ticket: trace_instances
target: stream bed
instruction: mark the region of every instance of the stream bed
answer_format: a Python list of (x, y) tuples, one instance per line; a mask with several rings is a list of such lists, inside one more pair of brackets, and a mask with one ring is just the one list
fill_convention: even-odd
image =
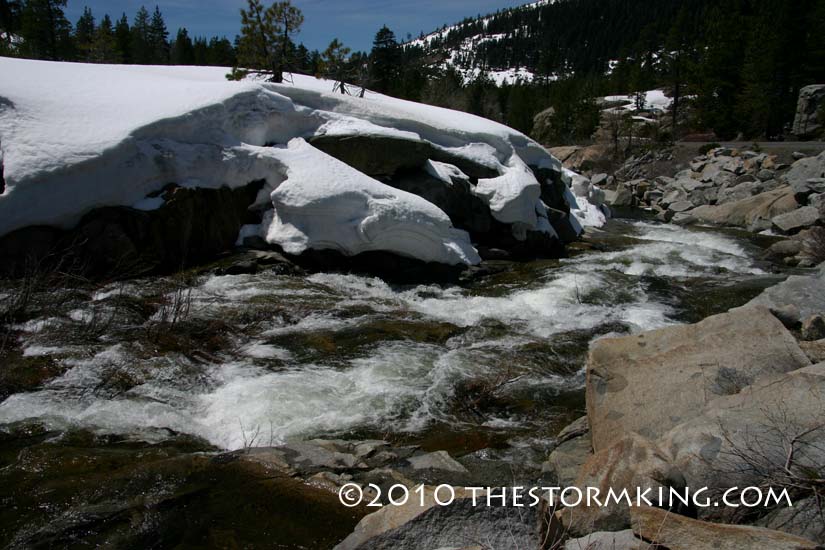
[[(34, 317), (16, 326), (17, 348), (8, 354), (0, 402), (0, 541), (53, 542), (42, 523), (77, 498), (73, 475), (87, 485), (98, 472), (117, 470), (124, 478), (108, 473), (105, 480), (117, 494), (152, 494), (152, 481), (134, 486), (143, 462), (315, 438), (384, 439), (395, 443), (540, 466), (557, 432), (584, 412), (584, 369), (588, 345), (594, 338), (638, 332), (678, 323), (692, 322), (742, 304), (779, 279), (758, 257), (762, 249), (744, 234), (615, 219), (601, 231), (595, 231), (569, 258), (517, 264), (493, 263), (491, 273), (462, 286), (393, 286), (372, 277), (327, 273), (297, 276), (266, 272), (250, 275), (201, 274), (136, 280), (88, 290), (54, 289)], [(113, 511), (131, 531), (141, 528)], [(89, 537), (88, 526), (77, 531)]]

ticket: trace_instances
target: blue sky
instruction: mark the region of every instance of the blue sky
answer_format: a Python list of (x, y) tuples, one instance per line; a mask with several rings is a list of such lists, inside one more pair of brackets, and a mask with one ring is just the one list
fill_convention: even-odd
[[(335, 36), (354, 49), (368, 50), (378, 29), (385, 23), (395, 32), (399, 40), (404, 39), (408, 33), (417, 36), (420, 31), (429, 32), (443, 25), (459, 21), (465, 17), (493, 12), (498, 9), (528, 3), (524, 0), (293, 0), (293, 4), (299, 7), (305, 14), (305, 25), (296, 39), (311, 48), (323, 49)], [(145, 5), (151, 12), (156, 4), (160, 7), (171, 33), (175, 33), (178, 27), (185, 26), (191, 35), (226, 36), (231, 39), (238, 33), (240, 24), (239, 9), (247, 4), (245, 0), (69, 0), (66, 12), (69, 19), (75, 24), (85, 5), (90, 7), (98, 20), (107, 12), (115, 19), (125, 12), (130, 20), (141, 5)], [(265, 5), (271, 0), (264, 0)]]

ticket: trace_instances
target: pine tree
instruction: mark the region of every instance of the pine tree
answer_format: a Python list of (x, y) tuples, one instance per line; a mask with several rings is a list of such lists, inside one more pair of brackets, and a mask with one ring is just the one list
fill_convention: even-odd
[(241, 9), (242, 28), (237, 47), (238, 64), (227, 78), (233, 79), (241, 79), (251, 72), (265, 75), (273, 82), (283, 82), (283, 72), (290, 70), (292, 62), (289, 56), (291, 44), (291, 36), (298, 32), (303, 22), (303, 16), (300, 10), (292, 5), (289, 0), (275, 3), (265, 9), (259, 0), (248, 0), (248, 9)]
[(401, 51), (394, 34), (385, 24), (376, 34), (370, 56), (370, 76), (371, 84), (377, 92), (388, 93), (397, 82), (400, 71)]
[(92, 45), (95, 37), (96, 27), (95, 19), (90, 8), (85, 7), (83, 13), (79, 19), (75, 27), (75, 40), (78, 50), (80, 60), (90, 60)]
[(151, 63), (153, 55), (152, 46), (150, 39), (151, 18), (149, 12), (142, 5), (135, 16), (131, 29), (131, 41), (130, 46), (133, 63), (146, 65)]
[(63, 9), (66, 5), (66, 0), (28, 0), (24, 5), (22, 13), (20, 33), (23, 39), (23, 53), (32, 58), (52, 60), (61, 60), (70, 59), (72, 55), (71, 33), (72, 27), (66, 18)]
[(235, 66), (237, 62), (235, 51), (232, 44), (228, 39), (214, 37), (210, 39), (207, 48), (207, 64), (213, 66), (219, 66), (223, 67), (230, 66)]
[(196, 37), (193, 41), (193, 46), (194, 64), (202, 66), (205, 65), (209, 65), (209, 49), (207, 40), (203, 37)]
[(115, 38), (115, 49), (120, 63), (128, 64), (132, 63), (131, 44), (132, 38), (131, 31), (126, 14), (124, 13), (115, 26), (115, 30), (114, 34)]
[(169, 54), (168, 31), (164, 20), (158, 6), (156, 6), (151, 18), (148, 34), (148, 41), (151, 53), (150, 55), (152, 64), (167, 64), (169, 61)]
[(347, 83), (352, 78), (352, 72), (348, 62), (351, 49), (345, 46), (336, 38), (334, 38), (322, 55), (323, 69), (323, 75), (326, 79), (334, 81), (333, 92), (338, 91), (342, 94), (348, 94)]
[(194, 46), (192, 41), (188, 34), (187, 29), (181, 27), (178, 31), (175, 39), (171, 46), (171, 64), (176, 65), (191, 65), (195, 64)]
[(111, 19), (109, 15), (105, 15), (97, 29), (91, 46), (89, 59), (93, 62), (100, 63), (119, 63), (119, 57), (116, 43), (115, 32)]
[(671, 87), (671, 96), (673, 100), (671, 107), (671, 125), (674, 133), (678, 125), (678, 119), (681, 107), (685, 84), (689, 77), (696, 49), (692, 46), (692, 37), (689, 33), (690, 25), (690, 13), (687, 6), (683, 6), (670, 29), (666, 41), (663, 55), (664, 71)]

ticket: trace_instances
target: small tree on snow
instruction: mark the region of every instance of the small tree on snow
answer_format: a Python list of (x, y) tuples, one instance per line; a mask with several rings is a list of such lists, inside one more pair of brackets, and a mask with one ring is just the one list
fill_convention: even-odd
[(352, 73), (349, 61), (350, 48), (345, 47), (336, 37), (324, 52), (322, 56), (324, 67), (324, 76), (329, 79), (334, 81), (333, 92), (340, 91), (341, 94), (349, 94), (346, 82), (351, 79)]
[(250, 74), (257, 74), (267, 76), (270, 82), (283, 82), (283, 73), (290, 68), (289, 53), (291, 49), (291, 36), (298, 32), (304, 19), (300, 10), (292, 5), (289, 0), (274, 3), (268, 8), (264, 8), (260, 0), (248, 0), (248, 9), (241, 9), (242, 29), (238, 44), (238, 64), (228, 76), (229, 79), (238, 80)]

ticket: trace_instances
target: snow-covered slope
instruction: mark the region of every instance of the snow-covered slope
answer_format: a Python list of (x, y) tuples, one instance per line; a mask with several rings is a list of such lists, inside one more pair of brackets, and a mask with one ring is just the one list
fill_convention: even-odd
[[(293, 253), (308, 248), (336, 248), (349, 255), (368, 250), (389, 250), (404, 255), (448, 263), (476, 263), (468, 235), (452, 228), (445, 213), (418, 197), (397, 190), (343, 165), (300, 140), (320, 136), (380, 136), (427, 143), (450, 155), (495, 169), (502, 176), (500, 188), (494, 182), (485, 184), (493, 215), (538, 231), (548, 230), (535, 213), (545, 210), (537, 194), (539, 183), (525, 165), (560, 170), (560, 163), (529, 138), (502, 125), (475, 116), (368, 93), (364, 99), (331, 93), (333, 83), (295, 74), (294, 84), (225, 81), (225, 68), (116, 66), (58, 63), (0, 58), (0, 139), (6, 188), (0, 199), (0, 235), (25, 226), (42, 224), (70, 227), (86, 212), (100, 206), (119, 205), (153, 208), (161, 204), (145, 197), (171, 182), (190, 187), (237, 187), (262, 179), (268, 183), (257, 202), (273, 204), (272, 225), (260, 229), (270, 242), (287, 245)], [(346, 232), (320, 228), (309, 212), (334, 209), (333, 219), (351, 226)], [(339, 197), (322, 206), (324, 193)]]

